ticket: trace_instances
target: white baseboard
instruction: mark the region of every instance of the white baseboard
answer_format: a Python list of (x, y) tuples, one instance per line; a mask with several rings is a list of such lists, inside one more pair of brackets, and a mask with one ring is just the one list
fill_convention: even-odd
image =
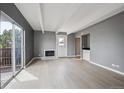
[(42, 57), (34, 57), (34, 59), (41, 59), (42, 61)]
[(113, 69), (109, 67), (104, 66), (91, 61), (86, 61), (92, 64), (100, 67), (105, 69), (116, 73), (124, 76), (124, 73), (120, 71)]
[(64, 56), (70, 58), (75, 57), (77, 56), (73, 55), (71, 56)]
[(53, 60), (51, 59), (57, 59), (57, 57), (55, 56), (51, 56), (53, 57), (41, 57), (42, 60), (51, 60), (49, 59)]
[(34, 57), (28, 62), (29, 63), (25, 65), (24, 68), (26, 68), (34, 61), (35, 57)]

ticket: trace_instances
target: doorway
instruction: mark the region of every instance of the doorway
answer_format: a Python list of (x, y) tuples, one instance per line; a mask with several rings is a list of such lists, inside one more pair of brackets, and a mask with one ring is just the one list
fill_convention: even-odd
[(76, 57), (80, 57), (80, 38), (75, 38), (75, 55)]

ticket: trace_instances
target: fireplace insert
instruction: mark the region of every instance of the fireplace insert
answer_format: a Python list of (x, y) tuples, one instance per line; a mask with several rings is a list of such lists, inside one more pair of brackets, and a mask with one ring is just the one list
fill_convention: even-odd
[(51, 50), (53, 51), (45, 51), (45, 56), (55, 56), (55, 51)]

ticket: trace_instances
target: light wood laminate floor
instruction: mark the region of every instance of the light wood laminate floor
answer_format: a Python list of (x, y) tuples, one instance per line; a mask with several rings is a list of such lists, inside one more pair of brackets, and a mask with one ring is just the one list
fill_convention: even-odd
[(43, 88), (52, 89), (88, 89), (93, 88), (97, 89), (109, 88), (107, 89), (116, 88), (124, 88), (124, 76), (122, 76), (113, 72), (109, 71), (91, 64), (85, 61), (81, 61), (73, 58), (59, 58), (61, 59), (47, 60), (42, 61), (40, 60), (36, 60), (28, 67), (23, 70), (17, 75), (15, 79), (14, 79), (8, 84), (6, 88), (21, 89), (45, 89)]

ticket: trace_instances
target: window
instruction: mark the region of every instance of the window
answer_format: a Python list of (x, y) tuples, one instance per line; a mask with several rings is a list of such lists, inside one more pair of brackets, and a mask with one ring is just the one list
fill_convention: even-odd
[(64, 37), (60, 37), (59, 40), (59, 46), (64, 46)]

